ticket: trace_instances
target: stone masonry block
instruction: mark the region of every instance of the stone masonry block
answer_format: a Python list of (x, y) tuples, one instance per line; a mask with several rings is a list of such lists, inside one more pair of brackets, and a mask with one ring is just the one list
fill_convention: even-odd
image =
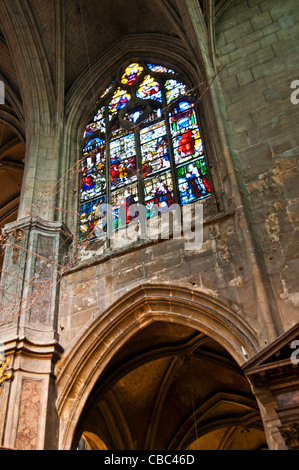
[(236, 18), (238, 23), (242, 23), (247, 20), (251, 18), (255, 18), (257, 16), (261, 14), (261, 8), (259, 4), (255, 4), (257, 5), (252, 6), (252, 8), (247, 9), (236, 14)]
[(254, 81), (254, 83), (250, 83), (230, 92), (231, 101), (238, 106), (244, 106), (247, 108), (252, 110), (256, 108), (260, 108), (263, 104), (263, 100), (261, 99), (263, 94), (267, 88), (263, 79)]
[(239, 87), (239, 85), (236, 77), (234, 76), (230, 76), (222, 80), (221, 81), (221, 86), (224, 93), (232, 90)]
[(262, 39), (260, 41), (261, 47), (263, 48), (271, 45), (278, 41), (277, 35), (275, 33), (271, 33), (273, 34), (268, 35)]
[(235, 50), (236, 48), (236, 46), (234, 42), (229, 42), (231, 43), (226, 44), (219, 48), (220, 54), (223, 55), (228, 54)]
[(267, 11), (251, 19), (251, 23), (253, 28), (255, 31), (260, 30), (264, 27), (272, 23), (273, 21), (269, 13)]
[(236, 47), (239, 48), (250, 44), (254, 42), (256, 42), (263, 38), (264, 36), (263, 32), (259, 31), (255, 31), (241, 37), (235, 41)]
[(248, 115), (242, 116), (235, 120), (232, 120), (232, 125), (234, 135), (235, 134), (241, 133), (250, 129), (253, 127), (253, 122), (251, 117), (248, 113)]
[(275, 57), (274, 52), (271, 45), (267, 47), (256, 51), (256, 52), (244, 57), (237, 61), (229, 64), (227, 64), (227, 70), (229, 75), (233, 75), (243, 70), (250, 69), (257, 65), (263, 66), (271, 59)]
[(247, 2), (249, 6), (249, 7), (253, 7), (257, 5), (260, 5), (262, 2), (262, 0), (247, 0)]
[(217, 34), (221, 34), (220, 33), (230, 29), (237, 25), (237, 21), (235, 17), (233, 16), (228, 16), (230, 17), (223, 18), (221, 22), (217, 25)]
[(237, 74), (237, 80), (240, 86), (246, 85), (251, 82), (253, 81), (253, 76), (251, 70), (245, 70)]
[(236, 61), (245, 57), (248, 57), (248, 55), (252, 54), (261, 49), (261, 44), (257, 41), (250, 43), (230, 53), (230, 57), (232, 62)]
[(241, 37), (250, 33), (253, 32), (253, 28), (249, 20), (241, 24), (239, 24), (225, 31), (224, 30), (224, 35), (227, 42), (235, 41)]

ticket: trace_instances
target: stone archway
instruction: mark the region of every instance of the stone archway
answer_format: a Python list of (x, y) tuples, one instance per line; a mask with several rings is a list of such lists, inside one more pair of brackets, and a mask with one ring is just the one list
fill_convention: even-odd
[[(130, 370), (134, 371), (154, 363), (150, 355), (145, 362), (129, 365), (127, 357), (119, 358), (120, 370), (117, 366), (118, 373), (124, 368), (121, 376), (111, 376), (112, 368), (120, 353), (140, 334), (148, 328), (156, 329), (159, 324), (158, 332), (175, 325), (190, 336), (191, 332), (199, 341), (213, 338), (213, 348), (217, 345), (222, 351), (219, 357), (224, 354), (231, 363), (231, 367), (236, 368), (239, 375), (241, 365), (257, 354), (258, 346), (254, 333), (242, 318), (237, 310), (219, 301), (218, 297), (200, 291), (177, 286), (148, 284), (137, 287), (114, 305), (94, 323), (87, 325), (86, 332), (80, 341), (76, 340), (58, 366), (57, 375), (58, 398), (57, 407), (61, 422), (60, 449), (68, 449), (75, 445), (80, 419), (90, 405), (90, 396), (95, 401), (99, 380), (103, 384), (105, 378), (118, 383)], [(183, 346), (189, 348), (188, 341), (184, 343), (184, 333), (180, 334)], [(143, 352), (139, 350), (133, 357), (143, 358)], [(250, 393), (250, 386), (242, 374), (247, 388), (246, 394)], [(172, 344), (171, 335), (168, 334), (167, 348)], [(182, 360), (181, 353), (174, 356), (180, 364)], [(152, 334), (148, 344), (154, 346), (153, 338), (157, 336)], [(174, 353), (170, 350), (165, 356), (170, 357)], [(236, 396), (238, 390), (228, 392)], [(219, 385), (217, 393), (224, 392)], [(97, 436), (107, 444), (103, 437)], [(109, 390), (108, 381), (105, 388)], [(129, 444), (125, 442), (127, 449)], [(180, 346), (174, 343), (175, 347)]]
[[(174, 323), (156, 321), (135, 334), (118, 352), (100, 378), (87, 402), (78, 425), (74, 443), (82, 435), (91, 450), (103, 450), (103, 443), (111, 451), (140, 450), (165, 450), (169, 451), (200, 450), (257, 450), (267, 448), (266, 439), (258, 406), (253, 396), (248, 382), (237, 364), (226, 350), (210, 337), (188, 327)], [(86, 436), (97, 436), (98, 439), (86, 440)]]
[[(22, 131), (22, 125), (14, 111), (8, 105), (0, 105), (0, 184), (1, 188), (0, 199), (0, 232), (7, 225), (13, 222), (17, 219), (19, 209), (21, 190), (25, 165), (25, 155), (26, 151), (25, 144), (25, 140)], [(2, 274), (1, 269), (2, 271), (4, 252), (1, 245), (0, 252), (0, 279)]]

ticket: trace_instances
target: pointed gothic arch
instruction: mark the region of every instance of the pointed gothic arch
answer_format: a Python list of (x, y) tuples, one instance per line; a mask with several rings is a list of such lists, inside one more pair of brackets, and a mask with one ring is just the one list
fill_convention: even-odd
[(122, 298), (95, 321), (90, 322), (81, 338), (75, 340), (58, 366), (57, 375), (58, 400), (57, 407), (61, 420), (60, 448), (67, 449), (72, 447), (77, 425), (89, 397), (101, 376), (115, 355), (134, 335), (155, 322), (173, 323), (191, 328), (212, 338), (222, 346), (240, 366), (245, 363), (248, 358), (254, 357), (258, 350), (258, 344), (253, 331), (236, 307), (227, 305), (209, 293), (172, 285), (145, 284), (139, 286)]
[(208, 199), (213, 193), (205, 146), (205, 141), (201, 126), (201, 116), (197, 105), (196, 90), (190, 88), (176, 71), (163, 64), (157, 64), (143, 59), (136, 62), (126, 61), (115, 74), (114, 79), (103, 88), (96, 105), (96, 110), (85, 129), (83, 137), (81, 190), (81, 209), (80, 240), (91, 240), (99, 238), (98, 231), (110, 233), (118, 230), (136, 221), (136, 204), (141, 205), (146, 211), (146, 218), (151, 219), (170, 210), (175, 205), (182, 206)]

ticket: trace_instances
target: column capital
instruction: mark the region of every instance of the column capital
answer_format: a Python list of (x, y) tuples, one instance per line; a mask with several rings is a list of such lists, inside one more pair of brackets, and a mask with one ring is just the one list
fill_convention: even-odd
[(3, 234), (7, 234), (9, 236), (13, 235), (17, 230), (24, 230), (22, 231), (34, 230), (41, 231), (49, 234), (60, 233), (64, 237), (71, 242), (73, 239), (73, 235), (66, 226), (63, 222), (49, 222), (39, 218), (25, 217), (16, 221), (6, 225), (2, 231)]

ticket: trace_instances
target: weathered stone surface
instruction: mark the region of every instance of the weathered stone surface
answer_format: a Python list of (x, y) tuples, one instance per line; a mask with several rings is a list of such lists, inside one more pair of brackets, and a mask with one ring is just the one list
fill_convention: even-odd
[(16, 448), (28, 451), (32, 451), (37, 450), (38, 435), (40, 422), (41, 404), (41, 381), (25, 379), (23, 381), (20, 404), (18, 426), (16, 444)]

